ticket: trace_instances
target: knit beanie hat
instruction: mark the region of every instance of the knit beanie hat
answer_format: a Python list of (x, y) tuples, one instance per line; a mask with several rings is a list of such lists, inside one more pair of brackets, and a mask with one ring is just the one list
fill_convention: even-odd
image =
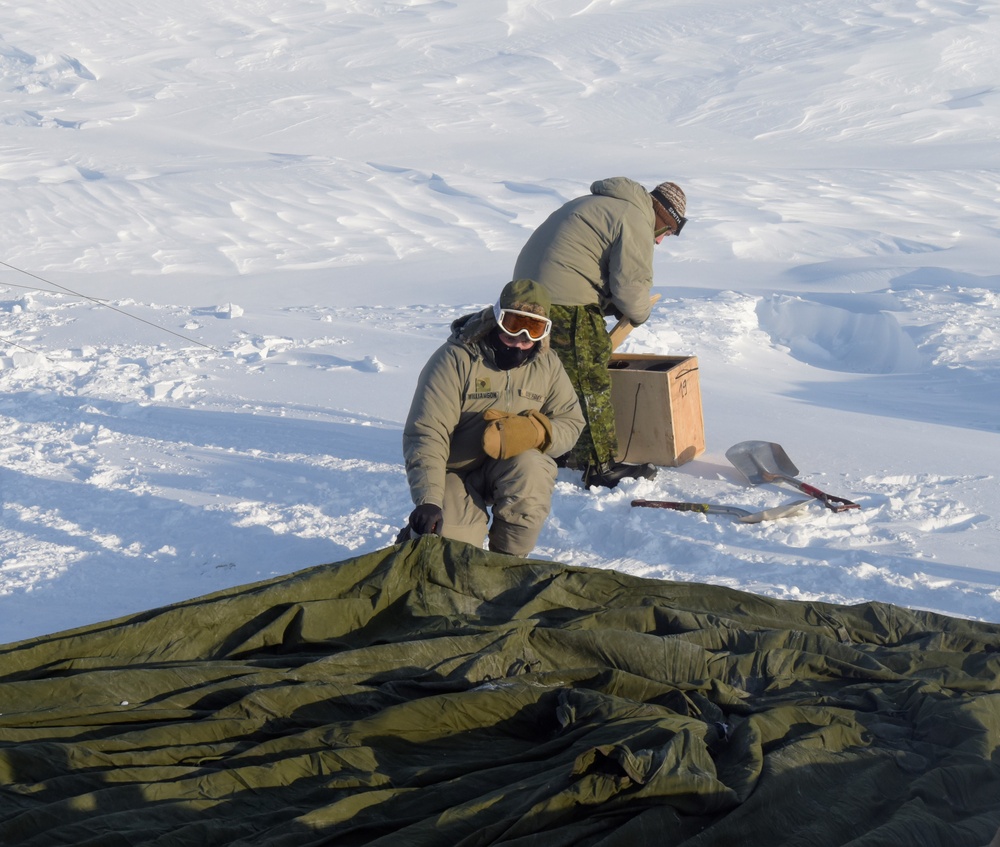
[(684, 216), (686, 207), (686, 197), (683, 191), (679, 186), (672, 182), (663, 182), (650, 192), (653, 198), (662, 204), (667, 205), (671, 205), (680, 215)]
[(536, 282), (529, 279), (517, 279), (506, 284), (500, 295), (499, 302), (500, 308), (527, 311), (547, 317), (551, 306), (551, 301), (547, 291)]
[(678, 222), (669, 213), (667, 209), (672, 208), (683, 218), (685, 214), (686, 204), (686, 197), (682, 189), (673, 182), (663, 182), (650, 192), (653, 202), (653, 206), (656, 217), (656, 224), (654, 229), (658, 230), (664, 227), (668, 227), (676, 231)]

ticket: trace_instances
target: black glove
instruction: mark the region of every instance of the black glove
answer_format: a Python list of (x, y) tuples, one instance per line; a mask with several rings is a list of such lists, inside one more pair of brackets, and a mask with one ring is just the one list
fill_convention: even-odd
[(441, 507), (431, 504), (424, 504), (416, 507), (411, 513), (408, 520), (409, 525), (415, 534), (422, 535), (433, 533), (441, 535), (443, 526), (443, 513)]

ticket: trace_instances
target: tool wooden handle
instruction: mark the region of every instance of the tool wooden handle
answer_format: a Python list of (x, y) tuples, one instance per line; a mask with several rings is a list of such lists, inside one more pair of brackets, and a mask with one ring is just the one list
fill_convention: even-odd
[(845, 511), (851, 509), (860, 509), (859, 504), (844, 498), (830, 495), (806, 483), (799, 483), (798, 487), (802, 492), (822, 501), (826, 507), (835, 512)]
[[(629, 319), (622, 317), (614, 326), (609, 333), (611, 340), (612, 350), (617, 349), (635, 326)], [(662, 296), (658, 294), (654, 294), (650, 296), (650, 306), (654, 305)]]
[(706, 504), (669, 501), (636, 499), (630, 502), (632, 506), (640, 506), (658, 508), (664, 508), (682, 511), (687, 511), (708, 512), (710, 507)]

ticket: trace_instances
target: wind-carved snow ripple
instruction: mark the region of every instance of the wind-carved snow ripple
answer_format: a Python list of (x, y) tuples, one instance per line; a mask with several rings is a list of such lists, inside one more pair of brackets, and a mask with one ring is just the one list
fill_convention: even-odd
[[(50, 54), (34, 55), (15, 46), (0, 41), (0, 90), (32, 94), (47, 90), (70, 95), (82, 82), (95, 80), (96, 76), (78, 60), (70, 56)], [(43, 123), (43, 117), (37, 113), (29, 113), (35, 123)]]
[(768, 333), (776, 344), (787, 347), (793, 357), (813, 366), (838, 371), (879, 374), (912, 372), (920, 370), (921, 358), (914, 343), (893, 315), (883, 312), (859, 314), (837, 307), (810, 302), (786, 295), (774, 295), (759, 302), (756, 311), (762, 329)]

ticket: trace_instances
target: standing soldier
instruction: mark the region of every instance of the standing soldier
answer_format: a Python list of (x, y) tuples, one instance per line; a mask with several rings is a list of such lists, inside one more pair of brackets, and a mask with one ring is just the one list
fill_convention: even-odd
[(546, 289), (552, 301), (552, 348), (560, 357), (579, 397), (587, 425), (572, 452), (560, 458), (560, 464), (583, 470), (583, 484), (613, 488), (624, 478), (655, 478), (656, 468), (650, 464), (617, 463), (618, 448), (609, 371), (612, 347), (604, 316), (624, 317), (638, 326), (650, 317), (653, 249), (668, 235), (679, 235), (685, 223), (686, 194), (674, 183), (665, 181), (649, 192), (639, 183), (621, 176), (593, 182), (590, 194), (570, 201), (551, 214), (528, 239), (516, 260), (514, 276), (534, 279)]
[(481, 546), (488, 533), (490, 551), (526, 557), (533, 549), (549, 511), (558, 469), (553, 458), (571, 449), (585, 424), (576, 393), (558, 357), (549, 348), (550, 302), (545, 290), (531, 280), (519, 279), (505, 285), (495, 306), (453, 321), (450, 339), (431, 356), (421, 373), (404, 428), (403, 447), (408, 482), (415, 507), (407, 520), (411, 535), (431, 533)]

